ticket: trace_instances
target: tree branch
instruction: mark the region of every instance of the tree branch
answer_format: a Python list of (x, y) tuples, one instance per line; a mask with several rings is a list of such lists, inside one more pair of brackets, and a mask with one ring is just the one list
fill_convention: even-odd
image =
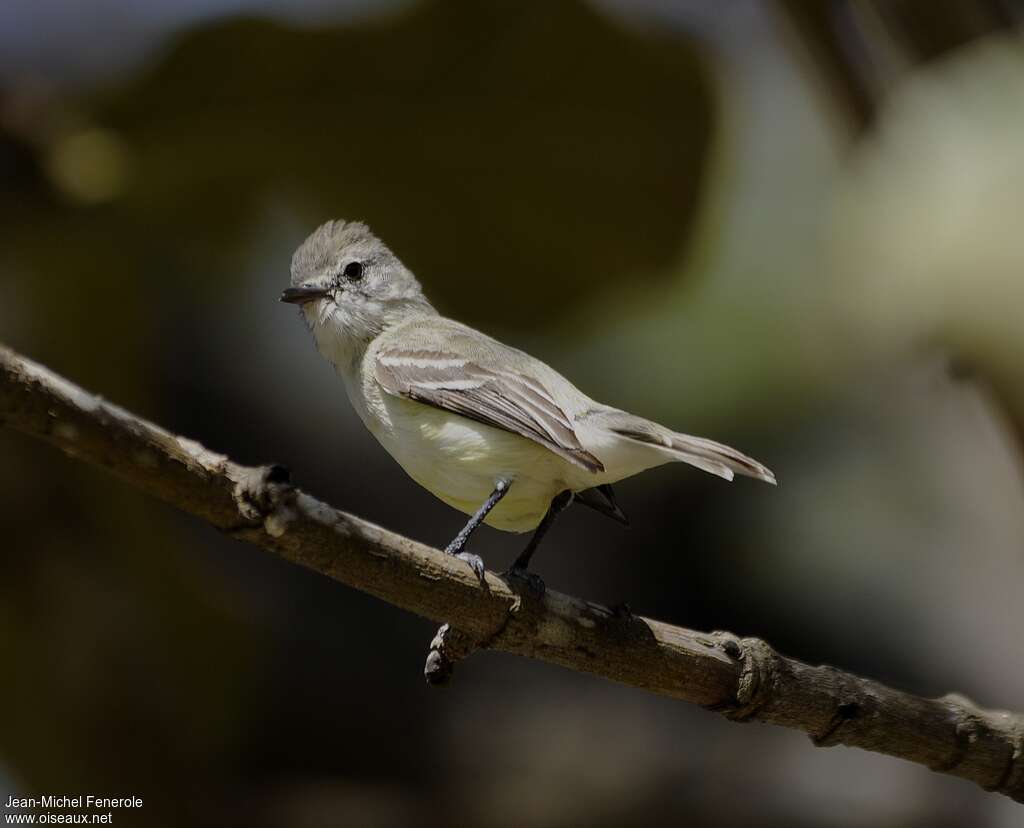
[(826, 666), (811, 666), (777, 653), (764, 641), (719, 632), (701, 633), (620, 612), (551, 591), (541, 596), (516, 592), (491, 572), (485, 590), (463, 562), (335, 509), (290, 486), (282, 467), (245, 467), (190, 440), (172, 434), (86, 392), (44, 368), (0, 346), (0, 422), (51, 443), (72, 456), (108, 470), (128, 482), (238, 538), (434, 621), (451, 623), (434, 641), (431, 658), (457, 658), (478, 646), (543, 660), (704, 706), (737, 721), (758, 720), (802, 730), (819, 746), (844, 744), (896, 756), (963, 778), (1024, 803), (1024, 715), (982, 709), (958, 694), (926, 700)]

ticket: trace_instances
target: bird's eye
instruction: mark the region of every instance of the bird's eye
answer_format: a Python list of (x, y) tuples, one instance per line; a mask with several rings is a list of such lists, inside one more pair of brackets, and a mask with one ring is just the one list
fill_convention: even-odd
[(347, 278), (353, 281), (357, 281), (361, 279), (363, 275), (363, 265), (359, 262), (353, 261), (346, 265), (343, 271), (343, 275)]

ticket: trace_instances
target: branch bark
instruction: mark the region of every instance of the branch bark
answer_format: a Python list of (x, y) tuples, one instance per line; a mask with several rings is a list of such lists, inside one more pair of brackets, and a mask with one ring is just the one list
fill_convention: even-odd
[(687, 630), (550, 591), (542, 595), (516, 591), (491, 572), (484, 589), (466, 564), (440, 552), (335, 509), (292, 487), (282, 467), (247, 467), (130, 414), (6, 348), (0, 346), (0, 422), (54, 445), (71, 456), (106, 469), (128, 482), (240, 539), (436, 622), (449, 621), (432, 644), (432, 658), (458, 658), (477, 646), (508, 652), (587, 672), (702, 706), (736, 721), (756, 720), (803, 730), (817, 746), (848, 745), (895, 756), (965, 779), (1024, 803), (1024, 715), (983, 709), (956, 693), (932, 700), (914, 696), (828, 666), (812, 666), (781, 655), (760, 639)]

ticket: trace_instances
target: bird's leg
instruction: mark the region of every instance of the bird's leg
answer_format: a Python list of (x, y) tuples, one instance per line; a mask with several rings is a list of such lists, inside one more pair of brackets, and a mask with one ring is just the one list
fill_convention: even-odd
[(531, 559), (541, 541), (559, 514), (573, 502), (573, 492), (569, 490), (564, 490), (554, 497), (547, 511), (524, 550), (516, 559), (506, 574), (515, 577), (527, 580), (535, 590), (542, 593), (544, 589), (543, 581), (536, 575), (527, 571)]
[(488, 514), (507, 493), (511, 485), (510, 481), (498, 480), (494, 490), (454, 539), (446, 547), (445, 552), (454, 556), (468, 563), (480, 581), (482, 586), (486, 587), (486, 581), (484, 575), (485, 570), (483, 562), (479, 556), (464, 551), (465, 546), (473, 532), (484, 520)]

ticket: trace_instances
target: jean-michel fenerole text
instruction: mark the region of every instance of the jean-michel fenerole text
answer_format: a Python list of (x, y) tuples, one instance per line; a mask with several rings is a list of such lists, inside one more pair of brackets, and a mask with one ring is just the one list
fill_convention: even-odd
[(62, 795), (44, 795), (37, 797), (21, 797), (9, 796), (4, 804), (4, 808), (13, 809), (46, 808), (65, 809), (95, 809), (138, 808), (142, 807), (144, 801), (139, 797), (102, 797), (91, 795), (66, 796)]

